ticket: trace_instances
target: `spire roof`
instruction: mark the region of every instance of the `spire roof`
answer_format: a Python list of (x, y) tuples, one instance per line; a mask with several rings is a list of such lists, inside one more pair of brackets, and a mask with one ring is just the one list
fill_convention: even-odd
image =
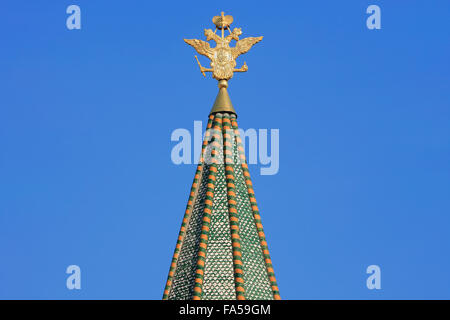
[[(207, 128), (198, 165), (193, 182), (170, 268), (163, 299), (178, 300), (274, 299), (280, 299), (279, 292), (253, 188), (237, 123), (237, 116), (227, 91), (228, 81), (234, 73), (247, 71), (246, 63), (241, 69), (233, 69), (235, 65), (235, 56), (248, 51), (254, 43), (259, 42), (262, 38), (248, 38), (236, 42), (236, 53), (228, 46), (230, 36), (238, 41), (241, 30), (236, 27), (231, 33), (229, 26), (234, 19), (230, 16), (224, 16), (223, 11), (221, 16), (214, 17), (213, 21), (222, 32), (221, 39), (210, 30), (204, 30), (208, 40), (216, 40), (218, 47), (211, 49), (208, 43), (194, 39), (185, 41), (193, 46), (200, 53), (206, 55), (212, 60), (210, 69), (203, 68), (199, 63), (201, 73), (213, 71), (213, 77), (219, 80), (219, 91), (208, 119)], [(229, 31), (230, 35), (224, 38), (224, 29)]]

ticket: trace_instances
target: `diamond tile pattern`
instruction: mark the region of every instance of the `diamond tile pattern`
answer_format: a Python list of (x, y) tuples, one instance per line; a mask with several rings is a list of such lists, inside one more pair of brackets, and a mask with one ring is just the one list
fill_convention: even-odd
[[(236, 299), (233, 263), (233, 255), (227, 197), (227, 186), (225, 178), (225, 167), (223, 163), (223, 148), (220, 148), (218, 156), (221, 162), (217, 165), (217, 169), (209, 236), (207, 243), (207, 247), (202, 286), (202, 299), (209, 300), (219, 300)], [(232, 148), (234, 163), (236, 197), (239, 220), (239, 236), (241, 240), (241, 249), (243, 266), (244, 294), (246, 299), (274, 299), (255, 222), (241, 165), (235, 136), (232, 140)], [(173, 279), (170, 286), (166, 287), (169, 291), (167, 299), (176, 300), (192, 299), (196, 276), (196, 271), (204, 205), (207, 187), (207, 181), (209, 173), (209, 166), (205, 162), (198, 191), (193, 203), (193, 208), (186, 227), (186, 231), (176, 263)], [(223, 146), (223, 140), (219, 141)]]

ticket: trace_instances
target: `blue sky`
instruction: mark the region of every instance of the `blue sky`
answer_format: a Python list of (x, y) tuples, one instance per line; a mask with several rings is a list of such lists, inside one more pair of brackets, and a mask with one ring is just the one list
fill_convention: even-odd
[[(206, 120), (218, 89), (216, 80), (202, 78), (194, 59), (194, 50), (183, 42), (182, 38), (203, 38), (203, 28), (212, 28), (211, 18), (222, 10), (234, 16), (234, 27), (242, 27), (245, 36), (264, 36), (264, 40), (238, 61), (238, 67), (246, 60), (250, 70), (231, 79), (229, 90), (241, 128), (276, 128), (280, 130), (280, 173), (261, 177), (258, 164), (250, 167), (282, 299), (450, 299), (450, 214), (450, 3), (446, 1), (226, 1), (221, 4), (216, 1), (19, 1), (1, 1), (0, 38), (0, 253), (0, 298), (51, 299), (160, 299), (196, 166), (172, 164), (170, 133), (177, 128), (193, 129), (193, 120)], [(82, 290), (67, 290), (65, 268), (73, 263), (82, 267)], [(82, 30), (66, 29), (66, 7), (72, 3), (82, 7)], [(365, 10), (371, 4), (380, 5), (382, 30), (367, 30)], [(366, 267), (373, 264), (381, 266), (381, 290), (366, 289)]]

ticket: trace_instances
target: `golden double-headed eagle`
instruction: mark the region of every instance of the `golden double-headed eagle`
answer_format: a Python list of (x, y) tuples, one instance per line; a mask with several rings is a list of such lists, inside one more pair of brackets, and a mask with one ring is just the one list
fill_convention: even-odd
[[(212, 20), (216, 27), (214, 32), (210, 29), (205, 29), (204, 31), (207, 41), (204, 41), (196, 39), (184, 39), (184, 41), (193, 47), (198, 53), (207, 57), (211, 60), (210, 65), (211, 68), (204, 68), (198, 60), (197, 55), (196, 57), (201, 73), (205, 76), (205, 72), (212, 72), (213, 78), (220, 80), (228, 80), (232, 78), (234, 72), (246, 72), (248, 68), (245, 62), (241, 68), (236, 69), (236, 57), (249, 51), (253, 45), (261, 41), (263, 37), (250, 37), (240, 40), (239, 37), (242, 33), (241, 28), (234, 28), (232, 32), (229, 27), (233, 21), (233, 17), (229, 15), (225, 16), (223, 11), (220, 16), (215, 16)], [(216, 42), (216, 47), (211, 48), (208, 41), (213, 40)], [(237, 40), (234, 47), (230, 47), (229, 43), (233, 40)], [(220, 36), (216, 34), (217, 30), (221, 30), (222, 35)], [(229, 30), (229, 35), (224, 36), (224, 31)]]

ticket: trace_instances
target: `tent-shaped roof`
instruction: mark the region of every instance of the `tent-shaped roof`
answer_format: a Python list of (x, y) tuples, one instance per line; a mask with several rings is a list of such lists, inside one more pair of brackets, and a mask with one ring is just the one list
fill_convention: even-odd
[[(209, 30), (204, 30), (208, 40), (214, 39), (218, 44), (212, 50), (207, 42), (195, 39), (185, 41), (196, 49), (199, 53), (207, 56), (214, 62), (211, 69), (204, 68), (199, 64), (201, 72), (213, 72), (213, 77), (219, 80), (219, 92), (210, 114), (200, 159), (191, 189), (188, 202), (171, 264), (168, 278), (162, 299), (198, 299), (280, 299), (279, 293), (263, 229), (237, 124), (236, 115), (227, 91), (228, 83), (234, 72), (245, 72), (248, 68), (245, 63), (241, 69), (235, 69), (235, 57), (246, 52), (263, 37), (240, 39), (241, 29), (236, 27), (231, 33), (229, 27), (234, 18), (222, 15), (213, 18), (216, 28), (222, 30), (222, 38)], [(237, 40), (236, 47), (230, 48), (229, 43), (233, 39)], [(224, 37), (225, 28), (230, 32), (230, 36)]]

